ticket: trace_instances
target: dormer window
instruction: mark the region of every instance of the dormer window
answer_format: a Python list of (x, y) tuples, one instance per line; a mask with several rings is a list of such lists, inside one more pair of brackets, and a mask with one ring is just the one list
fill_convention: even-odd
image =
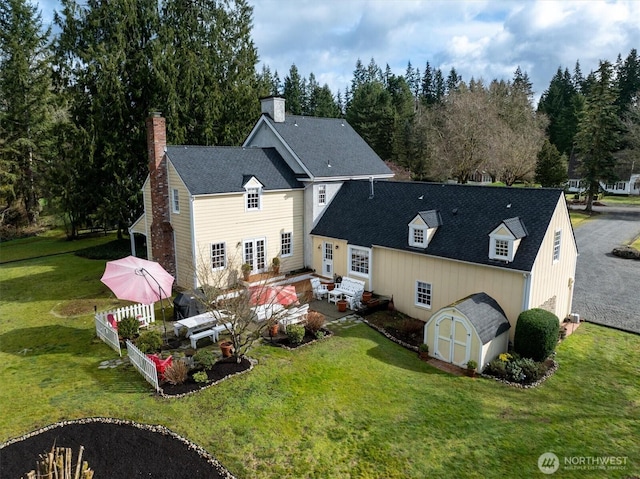
[(516, 217), (505, 220), (489, 234), (490, 239), (489, 246), (489, 258), (507, 262), (512, 262), (522, 239), (528, 235), (525, 227), (520, 218)]
[(409, 233), (408, 242), (409, 246), (419, 248), (426, 248), (433, 237), (438, 228), (442, 223), (440, 213), (436, 210), (431, 210), (418, 213), (409, 224)]
[(246, 191), (245, 196), (245, 205), (247, 211), (257, 211), (261, 209), (261, 197), (262, 189), (263, 185), (254, 177), (250, 177), (250, 179), (243, 185)]

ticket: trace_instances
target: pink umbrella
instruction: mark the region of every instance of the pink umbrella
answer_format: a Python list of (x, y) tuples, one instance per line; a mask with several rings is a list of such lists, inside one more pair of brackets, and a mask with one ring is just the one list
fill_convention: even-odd
[(115, 294), (117, 298), (145, 304), (152, 304), (157, 301), (161, 301), (161, 306), (165, 336), (165, 342), (168, 342), (164, 306), (161, 300), (169, 298), (171, 294), (174, 277), (165, 270), (160, 264), (132, 256), (108, 262), (101, 280)]
[(145, 304), (152, 304), (157, 301), (169, 298), (171, 294), (174, 277), (165, 270), (160, 264), (132, 256), (129, 256), (118, 260), (107, 262), (105, 272), (100, 280), (115, 294), (117, 298)]
[(294, 285), (280, 286), (252, 286), (249, 289), (251, 295), (250, 300), (253, 305), (280, 304), (284, 306), (288, 306), (297, 302), (298, 300), (296, 289)]

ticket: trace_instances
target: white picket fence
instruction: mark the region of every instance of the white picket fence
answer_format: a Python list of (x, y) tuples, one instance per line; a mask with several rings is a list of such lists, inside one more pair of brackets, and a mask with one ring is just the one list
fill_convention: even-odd
[(117, 330), (116, 330), (106, 321), (106, 317), (95, 315), (95, 324), (96, 332), (97, 336), (115, 350), (121, 357), (122, 354)]
[(150, 384), (154, 387), (156, 391), (159, 391), (158, 375), (155, 363), (151, 360), (131, 342), (127, 339), (126, 344), (129, 359), (134, 366)]
[(135, 305), (126, 306), (113, 310), (97, 313), (96, 312), (96, 317), (102, 317), (106, 322), (107, 315), (111, 314), (118, 322), (127, 317), (134, 317), (138, 319), (143, 327), (151, 323), (155, 322), (155, 311), (153, 305), (139, 304), (133, 304)]

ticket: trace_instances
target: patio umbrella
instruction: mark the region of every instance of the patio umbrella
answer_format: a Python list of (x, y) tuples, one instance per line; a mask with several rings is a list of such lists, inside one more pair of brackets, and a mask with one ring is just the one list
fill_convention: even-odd
[(281, 304), (283, 306), (288, 306), (297, 303), (298, 299), (296, 290), (294, 285), (288, 285), (286, 286), (254, 286), (249, 288), (250, 294), (250, 302), (255, 305)]
[(162, 299), (170, 298), (174, 277), (165, 270), (160, 264), (132, 256), (128, 257), (108, 262), (101, 280), (115, 294), (117, 298), (145, 304), (152, 304), (159, 300), (161, 304), (166, 340), (166, 328), (164, 308)]

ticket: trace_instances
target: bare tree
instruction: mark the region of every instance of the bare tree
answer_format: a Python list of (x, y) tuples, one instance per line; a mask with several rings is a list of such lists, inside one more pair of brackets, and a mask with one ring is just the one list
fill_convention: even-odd
[(274, 285), (269, 282), (269, 274), (263, 274), (260, 280), (251, 284), (241, 280), (242, 276), (240, 272), (241, 261), (237, 258), (226, 259), (224, 267), (213, 268), (211, 263), (210, 256), (201, 252), (198, 264), (195, 268), (196, 277), (200, 290), (196, 294), (209, 312), (219, 311), (227, 315), (220, 322), (225, 324), (225, 329), (228, 334), (233, 345), (233, 356), (239, 362), (262, 336), (266, 328), (277, 323), (288, 315), (293, 305), (284, 307), (280, 303), (279, 293), (284, 290), (284, 285)]

